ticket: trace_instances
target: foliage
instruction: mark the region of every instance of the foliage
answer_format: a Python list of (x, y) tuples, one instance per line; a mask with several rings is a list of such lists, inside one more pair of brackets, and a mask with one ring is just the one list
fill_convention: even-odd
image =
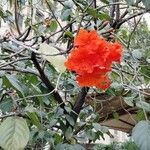
[(149, 144), (150, 136), (149, 132), (150, 134), (150, 125), (149, 121), (141, 121), (134, 127), (132, 133), (133, 131), (132, 135), (135, 142), (141, 150), (145, 150), (149, 149)]
[[(146, 138), (149, 125), (147, 122), (149, 119), (148, 114), (150, 106), (148, 102), (149, 98), (150, 65), (150, 32), (146, 24), (142, 18), (144, 14), (149, 12), (149, 0), (138, 1), (126, 0), (118, 1), (120, 0), (104, 0), (98, 1), (94, 0), (47, 0), (43, 1), (39, 0), (1, 0), (0, 3), (0, 88), (0, 145), (4, 150), (31, 149), (43, 149), (47, 147), (50, 149), (85, 149), (83, 143), (89, 143), (104, 139), (104, 134), (111, 135), (107, 127), (100, 125), (100, 118), (102, 114), (98, 112), (96, 108), (99, 102), (97, 99), (97, 94), (122, 97), (127, 104), (132, 107), (136, 106), (140, 109), (135, 113), (137, 117), (137, 121), (146, 120), (138, 123), (133, 130), (133, 138), (139, 148), (147, 149), (147, 145)], [(108, 41), (113, 43), (117, 41), (123, 45), (123, 56), (120, 65), (114, 63), (112, 67), (112, 73), (108, 75), (112, 81), (110, 88), (105, 91), (100, 90), (94, 87), (86, 87), (80, 88), (75, 80), (76, 74), (67, 70), (64, 66), (64, 62), (74, 46), (74, 38), (82, 27), (87, 30), (97, 30), (97, 33)], [(120, 144), (113, 144), (107, 147), (120, 147)], [(120, 117), (116, 110), (114, 110), (116, 118)], [(133, 144), (126, 144), (127, 147)], [(135, 149), (134, 143), (132, 148)]]
[(134, 142), (130, 141), (129, 141), (122, 143), (118, 143), (114, 142), (109, 145), (99, 144), (97, 144), (94, 148), (94, 150), (138, 150), (138, 149)]
[(1, 124), (0, 129), (0, 143), (1, 147), (5, 148), (3, 149), (7, 149), (9, 150), (14, 149), (18, 150), (24, 148), (26, 146), (29, 139), (29, 130), (26, 122), (23, 118), (19, 117), (10, 117), (8, 118)]

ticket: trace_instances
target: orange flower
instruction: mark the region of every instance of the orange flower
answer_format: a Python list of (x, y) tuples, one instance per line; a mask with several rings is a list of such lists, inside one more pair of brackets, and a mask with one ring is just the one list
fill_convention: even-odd
[(117, 43), (111, 43), (110, 46), (110, 52), (108, 57), (110, 60), (115, 61), (119, 63), (120, 63), (120, 59), (122, 55), (122, 47), (120, 43), (116, 42)]
[(77, 36), (75, 37), (74, 42), (74, 47), (71, 51), (66, 62), (65, 61), (65, 66), (71, 71), (75, 71), (77, 74), (77, 80), (80, 86), (95, 86), (102, 89), (107, 89), (110, 85), (110, 81), (108, 77), (107, 72), (111, 71), (112, 62), (114, 61), (119, 62), (122, 54), (122, 48), (121, 44), (117, 43), (118, 42), (114, 43), (107, 42), (104, 38), (100, 37), (96, 31), (95, 30), (89, 31), (82, 29), (81, 28)]
[(96, 69), (91, 73), (84, 74), (82, 75), (78, 75), (76, 79), (77, 80), (79, 85), (82, 87), (86, 86), (85, 85), (89, 87), (93, 86), (97, 86), (95, 87), (105, 90), (110, 86), (111, 82), (109, 78), (108, 77), (107, 73), (105, 72), (99, 72), (98, 69)]
[(97, 39), (98, 37), (98, 35), (96, 31), (95, 30), (91, 31), (87, 31), (83, 29), (80, 29), (79, 34), (75, 37), (74, 42), (74, 46), (86, 46), (89, 42), (89, 40), (92, 41)]

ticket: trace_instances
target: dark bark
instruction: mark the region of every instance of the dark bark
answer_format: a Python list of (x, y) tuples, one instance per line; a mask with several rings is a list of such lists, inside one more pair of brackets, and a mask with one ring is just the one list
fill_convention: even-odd
[(71, 115), (73, 118), (76, 123), (76, 121), (80, 112), (85, 101), (86, 96), (89, 89), (88, 87), (84, 87), (82, 88), (81, 89), (81, 90), (78, 95), (77, 99), (73, 107), (73, 111), (72, 111)]
[[(49, 91), (50, 92), (54, 90), (54, 87), (53, 86), (45, 74), (43, 70), (39, 64), (39, 63), (36, 58), (36, 54), (33, 52), (31, 55), (31, 59), (33, 62), (35, 66), (35, 67), (38, 71), (40, 75), (40, 78), (44, 84), (45, 84)], [(56, 91), (55, 90), (52, 94), (57, 102), (61, 105), (59, 106), (64, 109), (65, 104), (62, 99), (58, 92)]]

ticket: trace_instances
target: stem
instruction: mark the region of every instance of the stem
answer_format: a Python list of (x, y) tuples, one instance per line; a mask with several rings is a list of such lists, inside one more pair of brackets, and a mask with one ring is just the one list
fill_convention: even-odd
[(63, 110), (65, 105), (61, 97), (57, 91), (55, 89), (45, 74), (38, 62), (36, 58), (36, 55), (33, 51), (31, 55), (31, 60), (32, 60), (35, 66), (35, 67), (38, 71), (40, 75), (40, 78), (42, 81), (46, 86), (49, 90), (50, 92), (53, 91), (55, 92), (52, 93), (55, 99), (60, 105), (60, 106)]
[(76, 101), (73, 107), (73, 111), (72, 111), (71, 115), (73, 118), (76, 123), (76, 121), (80, 112), (85, 101), (85, 98), (89, 89), (90, 88), (84, 87), (83, 87), (79, 93)]
[(18, 8), (17, 4), (17, 0), (15, 0), (15, 5), (14, 3), (15, 7), (15, 22), (18, 34), (21, 35), (22, 35), (18, 24), (18, 15), (17, 8), (18, 10), (17, 6)]

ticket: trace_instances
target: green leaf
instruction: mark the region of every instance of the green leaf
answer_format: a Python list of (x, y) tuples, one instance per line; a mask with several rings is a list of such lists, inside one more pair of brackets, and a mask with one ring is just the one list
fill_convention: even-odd
[(67, 21), (71, 15), (72, 14), (72, 10), (70, 9), (63, 9), (61, 15), (61, 20), (63, 21)]
[(72, 110), (70, 107), (66, 106), (65, 105), (65, 109), (69, 114)]
[(109, 4), (109, 1), (107, 0), (102, 0), (100, 1), (106, 4)]
[(112, 114), (115, 119), (118, 120), (119, 118), (119, 114), (117, 112), (113, 112)]
[(110, 16), (107, 14), (103, 12), (99, 12), (96, 10), (92, 8), (88, 8), (87, 11), (87, 13), (95, 18), (99, 18), (101, 20), (105, 20), (110, 19)]
[(150, 122), (148, 121), (141, 121), (133, 128), (132, 135), (132, 136), (136, 144), (139, 148), (141, 150), (149, 150), (150, 134)]
[(72, 144), (59, 144), (56, 146), (56, 150), (85, 150), (85, 148), (78, 144), (70, 145)]
[(4, 113), (6, 113), (7, 111), (7, 113), (12, 111), (13, 105), (13, 101), (10, 99), (5, 98), (0, 104), (0, 110)]
[(135, 1), (136, 0), (126, 0), (127, 4), (129, 5), (133, 5)]
[(62, 135), (60, 135), (57, 133), (56, 132), (53, 136), (55, 140), (55, 144), (59, 144), (63, 142), (63, 140), (61, 136)]
[(150, 104), (144, 101), (138, 101), (137, 103), (136, 101), (136, 106), (145, 110), (146, 111), (150, 111)]
[(141, 120), (145, 120), (145, 115), (143, 110), (141, 109), (142, 110), (138, 110), (136, 116), (136, 120), (141, 121)]
[(96, 131), (101, 131), (102, 127), (99, 123), (93, 123), (93, 126)]
[(28, 112), (33, 113), (31, 112), (36, 112), (36, 108), (32, 105), (29, 105), (25, 107), (25, 111)]
[(60, 122), (60, 129), (61, 129), (63, 133), (65, 133), (67, 126), (66, 128), (66, 123), (59, 119), (58, 120), (59, 124)]
[(13, 0), (9, 0), (9, 3), (11, 9), (15, 1)]
[(124, 102), (128, 105), (132, 107), (134, 106), (134, 101), (135, 97), (125, 97), (124, 100)]
[(65, 133), (65, 135), (66, 139), (70, 139), (72, 136), (73, 132), (71, 127), (68, 127)]
[(51, 32), (55, 32), (57, 29), (58, 25), (56, 20), (52, 20), (49, 25), (50, 26), (48, 26)]
[(5, 74), (5, 76), (11, 85), (24, 96), (24, 94), (22, 86), (18, 79), (17, 80), (16, 76), (7, 74), (6, 76)]
[(0, 18), (3, 18), (4, 17), (4, 13), (1, 7), (0, 8)]
[(73, 38), (73, 33), (69, 31), (66, 31), (65, 34), (65, 36), (72, 38)]
[(137, 59), (141, 59), (143, 56), (143, 52), (141, 50), (137, 49), (136, 49), (132, 51), (132, 54), (133, 58)]
[(126, 150), (139, 150), (134, 142), (130, 141), (127, 141), (127, 142), (122, 143), (121, 149)]
[(96, 133), (89, 129), (86, 133), (87, 138), (90, 140), (94, 140), (96, 135)]
[(38, 115), (34, 112), (28, 112), (27, 115), (30, 119), (32, 123), (40, 129), (42, 126), (38, 117), (36, 116)]
[(142, 0), (142, 1), (144, 5), (147, 10), (150, 10), (150, 0)]
[(86, 149), (82, 146), (78, 144), (74, 144), (72, 149), (70, 150), (84, 150)]
[(144, 76), (145, 82), (149, 83), (150, 77), (150, 69), (149, 65), (143, 65), (142, 67), (141, 65), (140, 73)]
[[(60, 53), (57, 49), (52, 46), (49, 45), (45, 43), (44, 43), (40, 44), (39, 52), (40, 51), (43, 55), (44, 53), (43, 58), (44, 58), (52, 64), (57, 71), (61, 73), (65, 71), (66, 69), (64, 65), (64, 63), (66, 59), (63, 55), (56, 55), (54, 54), (58, 54)], [(53, 55), (55, 56), (45, 56), (47, 55)]]
[(74, 120), (71, 116), (67, 115), (66, 114), (66, 119), (70, 124), (70, 125), (74, 126), (75, 123)]
[(68, 0), (64, 2), (65, 9), (66, 8), (70, 9), (69, 8), (71, 9), (74, 5), (74, 2), (72, 0)]
[(30, 135), (29, 129), (27, 125), (26, 120), (21, 117), (10, 117), (5, 120), (4, 121), (0, 126), (0, 146), (5, 150), (17, 150), (24, 149), (28, 142), (29, 138), (29, 133)]
[(2, 78), (0, 78), (0, 90), (2, 88), (3, 82)]

